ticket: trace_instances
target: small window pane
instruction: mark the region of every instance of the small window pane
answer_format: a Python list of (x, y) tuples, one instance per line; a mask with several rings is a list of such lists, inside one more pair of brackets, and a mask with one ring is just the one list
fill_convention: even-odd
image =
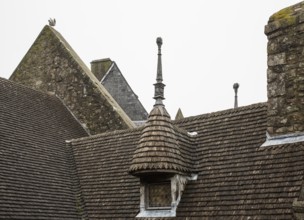
[(151, 208), (162, 208), (171, 207), (171, 183), (169, 182), (163, 182), (165, 183), (161, 183), (149, 184), (148, 187), (148, 207)]

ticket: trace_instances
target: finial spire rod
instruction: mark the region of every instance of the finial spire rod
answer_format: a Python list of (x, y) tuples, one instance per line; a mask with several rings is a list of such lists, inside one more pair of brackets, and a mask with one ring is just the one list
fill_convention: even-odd
[(163, 81), (162, 70), (161, 50), (162, 42), (163, 44), (162, 38), (158, 37), (156, 41), (156, 42), (158, 46), (158, 55), (157, 72), (156, 83), (154, 84), (155, 88), (155, 91), (154, 98), (156, 101), (154, 106), (159, 105), (163, 105), (162, 99), (163, 101), (164, 99), (164, 89), (165, 85), (161, 82)]
[(237, 96), (239, 85), (238, 83), (234, 83), (233, 86), (234, 91), (235, 93), (234, 108), (237, 108), (238, 106), (238, 96)]

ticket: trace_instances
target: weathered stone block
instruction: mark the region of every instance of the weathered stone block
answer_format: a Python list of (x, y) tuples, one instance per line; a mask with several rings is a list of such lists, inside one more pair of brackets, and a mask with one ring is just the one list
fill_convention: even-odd
[(304, 130), (304, 128), (303, 123), (299, 124), (294, 124), (294, 131), (295, 131), (299, 132)]
[(290, 64), (297, 63), (299, 58), (300, 57), (296, 54), (289, 54), (287, 57), (287, 62)]
[(296, 64), (288, 64), (284, 65), (284, 70), (287, 71), (292, 70), (298, 68), (298, 63), (294, 63)]
[(289, 105), (288, 107), (287, 105), (286, 112), (289, 114), (294, 112), (298, 112), (300, 110), (298, 106), (293, 105)]
[(269, 55), (268, 58), (268, 62), (267, 60), (268, 66), (273, 66), (277, 65), (286, 64), (286, 56), (285, 52), (282, 53), (273, 55)]
[(293, 123), (295, 124), (297, 123), (304, 122), (304, 118), (303, 114), (299, 111), (295, 112), (294, 112), (289, 116), (289, 120)]
[(268, 98), (278, 97), (279, 96), (284, 96), (286, 94), (285, 85), (284, 76), (280, 75), (277, 79), (270, 83), (269, 82), (267, 86), (268, 94)]
[(278, 134), (287, 133), (288, 131), (287, 127), (278, 127), (280, 128), (275, 128), (274, 131), (275, 134)]
[[(299, 15), (299, 23), (303, 23), (304, 21), (304, 14), (303, 13)], [(303, 27), (304, 28), (302, 24), (300, 25), (297, 26), (299, 27)]]
[(274, 134), (274, 128), (272, 126), (268, 126), (270, 127), (267, 127), (267, 132), (270, 134)]
[(267, 71), (267, 82), (270, 83), (271, 83), (277, 79), (278, 75), (277, 73), (272, 70), (272, 68), (268, 68)]
[(267, 49), (268, 53), (269, 54), (273, 54), (280, 53), (292, 50), (293, 49), (298, 47), (299, 43), (299, 41), (294, 38), (293, 34), (287, 33), (286, 35), (282, 34), (282, 35), (270, 40), (269, 40)]

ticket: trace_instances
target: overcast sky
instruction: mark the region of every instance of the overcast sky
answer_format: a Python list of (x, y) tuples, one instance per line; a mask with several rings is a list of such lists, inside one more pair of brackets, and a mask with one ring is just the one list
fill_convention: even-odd
[(269, 17), (278, 10), (298, 2), (294, 0), (221, 0), (214, 1), (198, 0), (55, 0), (48, 1), (42, 0), (0, 0), (0, 20), (1, 24), (0, 45), (0, 76), (8, 79), (47, 22), (49, 18), (56, 18), (57, 23), (55, 28), (61, 33), (86, 64), (90, 67), (90, 62), (95, 59), (108, 58), (114, 60), (148, 112), (152, 109), (154, 102), (152, 98), (154, 92), (153, 84), (156, 78), (157, 46), (155, 42), (158, 36), (163, 37), (163, 76), (165, 85), (165, 104), (173, 119), (178, 108), (181, 108), (185, 116), (191, 116), (226, 109), (233, 107), (234, 99), (233, 83), (238, 82), (240, 86), (239, 91), (239, 107), (267, 100), (266, 82), (267, 56), (266, 44), (268, 40), (264, 34), (264, 27), (267, 23)]

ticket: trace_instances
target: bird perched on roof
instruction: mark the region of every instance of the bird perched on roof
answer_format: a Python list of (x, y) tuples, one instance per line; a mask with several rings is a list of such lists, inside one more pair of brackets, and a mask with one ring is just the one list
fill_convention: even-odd
[(51, 17), (48, 21), (50, 26), (55, 26), (56, 24), (56, 19), (54, 18), (52, 19)]

